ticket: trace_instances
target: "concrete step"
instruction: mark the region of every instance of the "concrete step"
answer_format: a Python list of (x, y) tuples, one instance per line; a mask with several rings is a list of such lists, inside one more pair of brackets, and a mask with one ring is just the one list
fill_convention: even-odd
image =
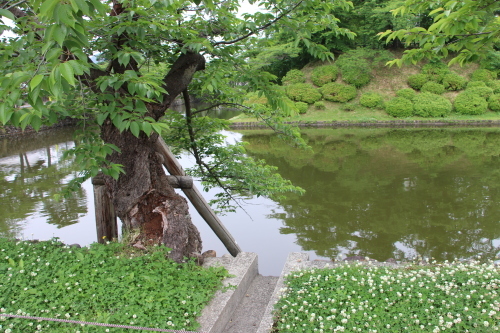
[(275, 288), (278, 278), (274, 276), (267, 276), (257, 275), (246, 292), (245, 296), (238, 306), (234, 311), (222, 333), (256, 333), (265, 311), (268, 305)]

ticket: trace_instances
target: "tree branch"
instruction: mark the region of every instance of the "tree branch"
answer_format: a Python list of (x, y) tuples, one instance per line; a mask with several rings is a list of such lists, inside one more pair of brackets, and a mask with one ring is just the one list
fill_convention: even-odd
[(298, 7), (304, 0), (301, 0), (298, 2), (288, 10), (284, 12), (273, 20), (260, 27), (257, 28), (253, 31), (249, 32), (249, 33), (239, 37), (230, 41), (222, 41), (214, 43), (213, 46), (234, 44), (235, 43), (245, 39), (257, 33), (258, 32), (266, 29), (290, 13)]

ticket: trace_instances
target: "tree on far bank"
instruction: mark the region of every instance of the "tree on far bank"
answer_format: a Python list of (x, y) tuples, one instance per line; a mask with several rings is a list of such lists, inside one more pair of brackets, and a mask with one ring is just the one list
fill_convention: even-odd
[[(273, 76), (258, 68), (249, 66), (242, 54), (254, 37), (287, 29), (297, 43), (304, 43), (312, 54), (330, 56), (323, 48), (310, 41), (310, 35), (317, 25), (335, 22), (334, 11), (351, 7), (348, 1), (325, 2), (320, 0), (266, 0), (259, 4), (265, 11), (241, 14), (238, 0), (215, 1), (211, 0), (116, 0), (103, 2), (99, 0), (33, 0), (23, 1), (1, 0), (0, 15), (12, 20), (12, 26), (0, 23), (0, 32), (11, 31), (16, 36), (0, 42), (0, 123), (24, 128), (29, 125), (37, 129), (42, 125), (54, 123), (63, 116), (79, 119), (83, 127), (77, 145), (73, 152), (83, 173), (72, 186), (77, 187), (86, 179), (97, 175), (101, 170), (105, 175), (105, 182), (116, 211), (126, 230), (138, 230), (142, 241), (152, 243), (162, 243), (173, 249), (171, 256), (178, 261), (201, 252), (201, 238), (190, 218), (186, 201), (167, 182), (161, 159), (153, 145), (164, 131), (195, 155), (198, 174), (205, 178), (206, 189), (218, 185), (224, 189), (222, 203), (237, 193), (271, 196), (284, 191), (301, 192), (263, 163), (245, 157), (243, 146), (221, 152), (221, 138), (213, 133), (223, 127), (224, 123), (205, 121), (198, 111), (188, 107), (183, 117), (165, 117), (178, 95), (188, 101), (189, 94), (200, 96), (213, 105), (207, 109), (223, 105), (239, 106), (246, 91), (256, 91), (266, 96), (272, 108), (264, 110), (246, 107), (245, 112), (265, 121), (282, 134), (297, 136), (296, 132), (280, 123), (280, 118), (292, 111), (283, 100), (281, 90), (272, 84)], [(27, 103), (32, 108), (18, 108)], [(205, 156), (212, 164), (202, 161)]]
[(411, 28), (394, 31), (388, 30), (379, 34), (387, 42), (391, 42), (397, 39), (403, 42), (406, 48), (402, 58), (389, 62), (391, 64), (415, 63), (423, 59), (442, 58), (452, 57), (448, 64), (470, 62), (478, 60), (499, 46), (500, 30), (500, 21), (498, 14), (500, 9), (496, 0), (435, 1), (427, 0), (408, 0), (401, 6), (393, 10), (394, 16), (398, 16), (411, 14), (416, 15), (427, 15), (434, 20), (429, 27), (416, 26)]

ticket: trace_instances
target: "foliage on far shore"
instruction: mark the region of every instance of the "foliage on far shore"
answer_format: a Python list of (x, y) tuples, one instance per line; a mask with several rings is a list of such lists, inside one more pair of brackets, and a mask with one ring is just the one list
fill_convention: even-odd
[[(0, 238), (0, 273), (3, 277), (0, 286), (0, 312), (7, 314), (12, 314), (145, 327), (184, 330), (195, 330), (200, 326), (196, 321), (203, 308), (222, 285), (222, 280), (227, 276), (227, 272), (223, 267), (215, 268), (203, 268), (190, 261), (184, 264), (179, 264), (165, 257), (169, 249), (163, 246), (151, 247), (145, 252), (117, 242), (110, 242), (106, 245), (94, 243), (88, 248), (69, 247), (56, 240), (36, 242), (26, 241), (16, 241)], [(49, 332), (53, 333), (74, 332), (104, 332), (104, 328), (96, 326), (85, 326), (56, 322), (39, 322), (32, 320), (1, 317), (0, 323), (6, 332)], [(127, 330), (116, 328), (109, 328), (109, 332), (124, 332)]]

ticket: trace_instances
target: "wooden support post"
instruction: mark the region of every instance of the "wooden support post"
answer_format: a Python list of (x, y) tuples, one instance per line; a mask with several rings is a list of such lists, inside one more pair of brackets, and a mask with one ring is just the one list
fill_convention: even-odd
[(92, 179), (94, 194), (94, 200), (97, 236), (98, 243), (104, 243), (113, 239), (117, 239), (118, 237), (117, 221), (114, 208), (112, 202), (107, 193), (102, 173)]
[[(205, 200), (194, 184), (191, 189), (181, 189), (199, 213), (222, 242), (231, 255), (235, 256), (242, 251), (232, 236), (219, 219)], [(161, 137), (159, 137), (156, 143), (155, 149), (163, 158), (163, 163), (169, 173), (175, 176), (186, 176), (185, 172), (182, 167)]]

